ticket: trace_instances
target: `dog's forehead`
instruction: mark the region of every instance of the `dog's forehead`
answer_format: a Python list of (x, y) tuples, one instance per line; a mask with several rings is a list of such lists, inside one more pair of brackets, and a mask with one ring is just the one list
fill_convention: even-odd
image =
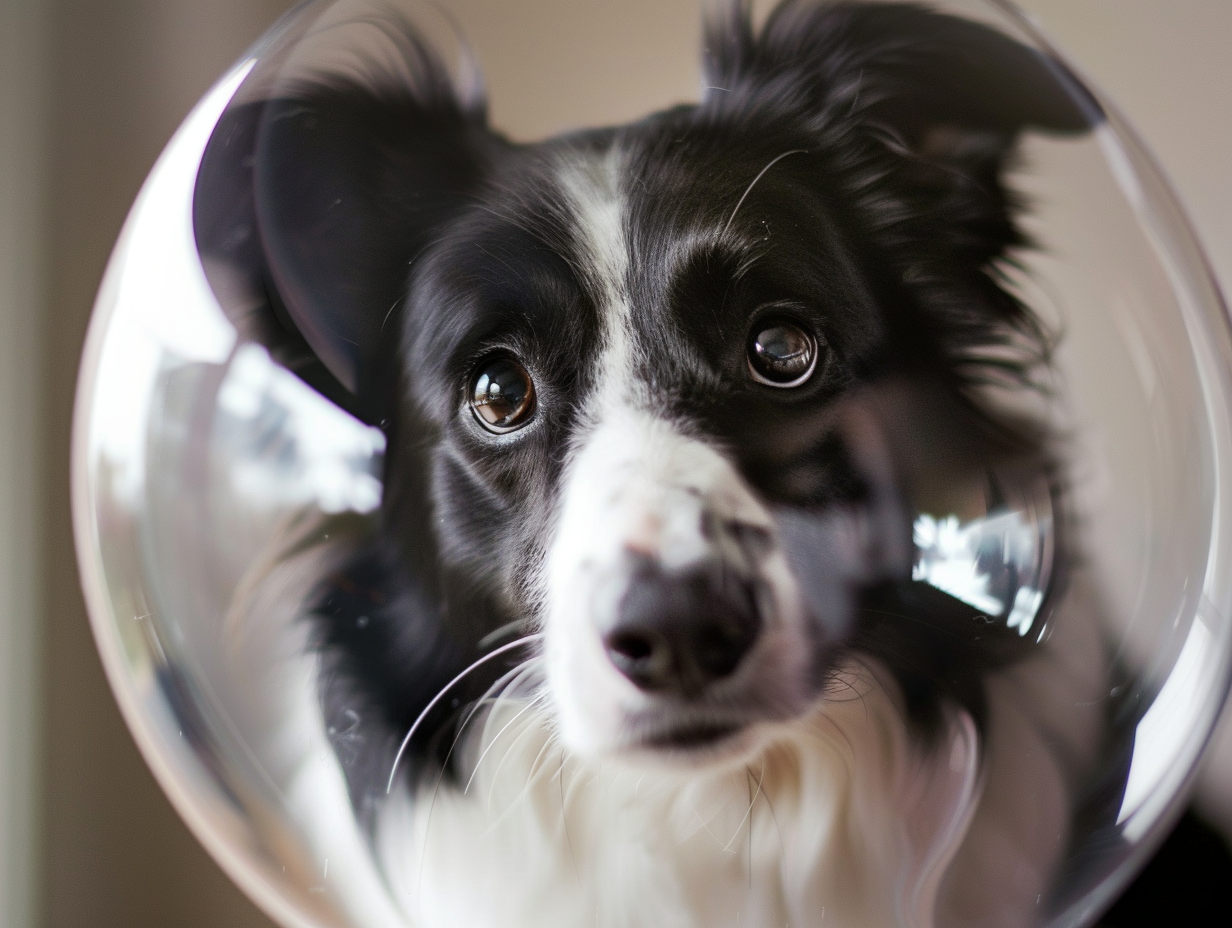
[[(467, 221), (451, 229), (452, 245), (444, 251), (447, 265), (470, 268), (478, 262), (491, 265), (478, 280), (541, 272), (547, 256), (587, 305), (602, 314), (628, 311), (631, 324), (652, 328), (664, 321), (665, 299), (676, 279), (697, 255), (727, 254), (735, 263), (767, 250), (769, 221), (800, 234), (804, 225), (824, 225), (822, 212), (801, 200), (802, 184), (779, 164), (804, 151), (786, 146), (800, 143), (787, 136), (771, 139), (724, 133), (683, 118), (664, 117), (621, 129), (589, 131), (516, 150), (500, 161), (485, 193), (478, 197)], [(546, 314), (562, 311), (577, 321), (581, 306), (562, 306), (547, 300), (527, 308)]]
[(782, 170), (772, 175), (768, 169), (786, 156), (805, 153), (802, 148), (782, 148), (791, 142), (723, 138), (720, 134), (686, 124), (652, 122), (607, 136), (603, 145), (565, 147), (554, 154), (551, 176), (552, 198), (566, 207), (559, 213), (577, 265), (598, 296), (634, 298), (641, 305), (660, 288), (645, 286), (651, 278), (666, 287), (694, 253), (724, 251), (739, 255), (764, 240), (766, 206), (772, 203), (780, 216), (797, 210), (801, 216), (818, 217), (797, 202), (784, 203)]
[[(557, 156), (551, 179), (563, 204), (573, 265), (592, 301), (608, 320), (617, 319), (652, 352), (658, 344), (684, 362), (695, 337), (742, 329), (756, 303), (776, 300), (859, 307), (872, 318), (861, 273), (829, 204), (836, 199), (822, 170), (790, 132), (754, 138), (678, 119), (666, 119), (621, 130), (600, 147), (563, 150)], [(707, 326), (697, 317), (703, 302)], [(759, 273), (744, 279), (754, 266)]]
[(556, 153), (551, 178), (555, 194), (566, 207), (561, 216), (577, 263), (583, 266), (599, 300), (619, 294), (630, 301), (635, 325), (661, 322), (672, 287), (700, 261), (713, 276), (757, 262), (787, 270), (824, 264), (829, 277), (851, 277), (854, 266), (835, 209), (845, 199), (836, 180), (816, 156), (816, 148), (789, 127), (768, 127), (762, 134), (706, 124), (693, 115), (672, 112), (605, 136), (602, 146), (568, 147)]
[(606, 314), (627, 314), (629, 307), (627, 282), (630, 259), (626, 229), (627, 203), (622, 184), (623, 151), (614, 143), (599, 150), (562, 152), (557, 161), (554, 180), (568, 208), (566, 215), (572, 261), (571, 265), (595, 303)]

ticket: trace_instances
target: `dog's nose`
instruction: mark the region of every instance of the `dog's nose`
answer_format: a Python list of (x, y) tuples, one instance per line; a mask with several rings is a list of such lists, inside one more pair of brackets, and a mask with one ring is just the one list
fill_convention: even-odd
[(732, 674), (758, 637), (761, 621), (752, 583), (717, 562), (675, 571), (665, 571), (653, 562), (640, 565), (618, 605), (615, 620), (603, 635), (603, 643), (613, 665), (642, 690), (696, 696), (709, 685)]

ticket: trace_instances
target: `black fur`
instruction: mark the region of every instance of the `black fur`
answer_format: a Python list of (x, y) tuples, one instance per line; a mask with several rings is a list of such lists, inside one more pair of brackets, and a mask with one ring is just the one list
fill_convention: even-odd
[[(590, 388), (601, 320), (596, 285), (550, 174), (555, 159), (620, 147), (631, 263), (628, 285), (641, 342), (650, 347), (642, 373), (669, 415), (729, 450), (746, 478), (772, 507), (801, 521), (869, 490), (833, 425), (833, 411), (851, 391), (896, 379), (918, 385), (928, 426), (959, 433), (975, 466), (1039, 451), (1032, 437), (988, 418), (967, 392), (981, 378), (1007, 375), (1022, 382), (1046, 348), (1036, 320), (1003, 286), (998, 264), (1024, 241), (1004, 177), (1023, 129), (1077, 133), (1100, 117), (1056, 63), (986, 27), (906, 5), (786, 1), (757, 32), (741, 4), (707, 30), (707, 97), (631, 125), (516, 146), (488, 128), (482, 104), (457, 100), (442, 67), (409, 28), (392, 29), (412, 79), (326, 77), (230, 111), (212, 139), (196, 190), (196, 231), (212, 282), (250, 335), (328, 396), (386, 431), (385, 497), (374, 534), (336, 576), (325, 579), (314, 611), (327, 664), (325, 712), (357, 800), (381, 791), (398, 742), (441, 689), (483, 653), (480, 640), (534, 612), (524, 580), (543, 550), (565, 448), (578, 429), (578, 399)], [(980, 716), (984, 673), (1021, 655), (1030, 645), (947, 595), (904, 578), (869, 589), (845, 646), (881, 656), (897, 674), (921, 732), (936, 724), (939, 699), (955, 699)], [(826, 369), (798, 392), (751, 389), (743, 372), (746, 334), (757, 307), (786, 301), (823, 335), (830, 349)], [(509, 441), (487, 441), (458, 410), (474, 363), (495, 351), (515, 354), (535, 374), (540, 412), (533, 426)], [(409, 748), (404, 768), (414, 777), (439, 777), (465, 706), (525, 653), (487, 665), (443, 699)], [(1005, 346), (1016, 347), (1022, 363), (1005, 363)], [(749, 193), (749, 180), (784, 155)]]

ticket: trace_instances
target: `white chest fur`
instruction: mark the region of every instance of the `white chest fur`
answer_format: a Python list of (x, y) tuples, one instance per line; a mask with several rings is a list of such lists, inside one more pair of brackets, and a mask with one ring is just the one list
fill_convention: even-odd
[(968, 716), (952, 714), (939, 746), (926, 753), (910, 739), (890, 690), (870, 667), (855, 663), (843, 675), (843, 685), (810, 716), (767, 734), (766, 744), (748, 763), (721, 771), (645, 770), (575, 760), (558, 745), (547, 717), (533, 704), (511, 700), (494, 705), (467, 746), (469, 783), (391, 798), (377, 828), (377, 858), (408, 924), (420, 928), (516, 928), (520, 926), (832, 926), (859, 928), (931, 926), (938, 882), (964, 835), (977, 790), (977, 739)]

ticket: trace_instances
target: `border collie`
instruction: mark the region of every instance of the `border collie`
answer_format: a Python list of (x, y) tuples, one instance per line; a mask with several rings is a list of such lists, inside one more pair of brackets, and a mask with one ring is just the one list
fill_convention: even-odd
[[(1043, 916), (1100, 722), (1074, 707), (1102, 672), (1098, 643), (1065, 617), (1058, 485), (1046, 431), (988, 400), (989, 381), (1026, 392), (1047, 351), (1046, 331), (1006, 284), (1005, 265), (1026, 244), (1006, 179), (1021, 132), (1083, 133), (1100, 117), (1056, 63), (988, 27), (911, 4), (784, 0), (758, 28), (741, 2), (708, 23), (703, 98), (626, 125), (515, 145), (488, 127), (481, 96), (461, 91), (422, 36), (393, 14), (371, 21), (395, 51), (305, 79), (269, 79), (277, 91), (232, 107), (212, 139), (200, 172), (195, 209), (197, 239), (218, 292), (247, 288), (237, 320), (305, 381), (387, 435), (383, 502), (371, 530), (328, 542), (301, 610), (313, 631), (319, 708), (365, 849), (353, 851), (380, 876), (341, 887), (356, 924), (439, 926), (1031, 925)], [(1052, 580), (1015, 620), (920, 577), (918, 519), (983, 513), (1036, 512)], [(304, 817), (327, 817), (319, 796), (305, 803)]]

